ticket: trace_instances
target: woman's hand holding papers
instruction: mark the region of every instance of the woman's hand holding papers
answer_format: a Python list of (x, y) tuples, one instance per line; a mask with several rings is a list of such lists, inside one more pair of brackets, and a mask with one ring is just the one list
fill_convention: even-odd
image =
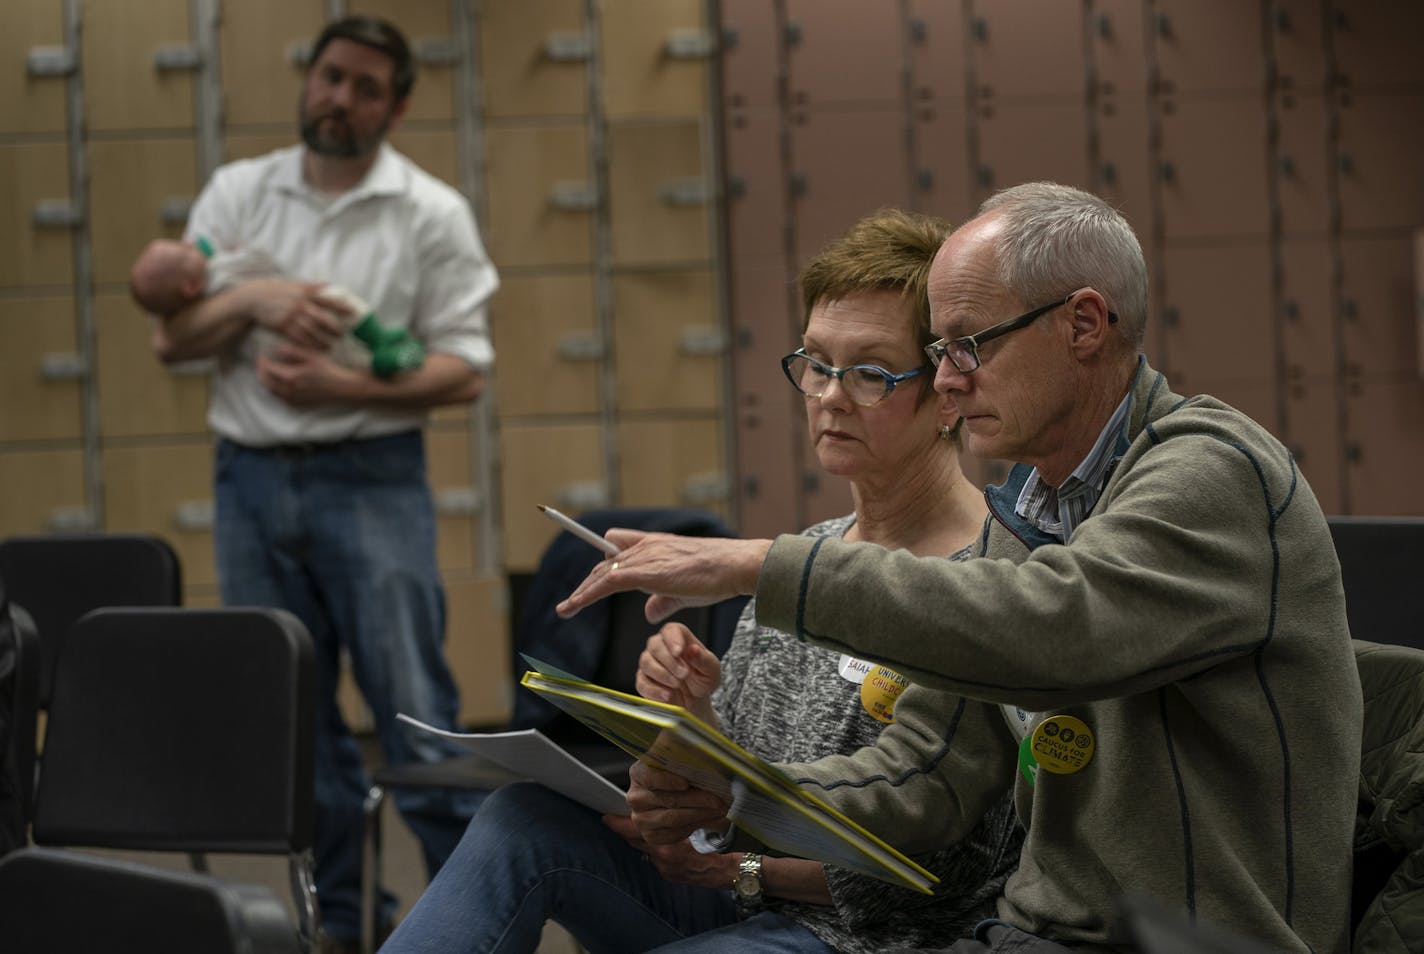
[(645, 612), (651, 622), (661, 621), (683, 607), (706, 605), (737, 595), (754, 593), (760, 569), (772, 541), (692, 537), (615, 528), (604, 535), (622, 549), (614, 558), (598, 563), (586, 578), (555, 610), (561, 618), (569, 618), (590, 604), (618, 592), (640, 590), (651, 593)]
[(645, 650), (640, 656), (635, 685), (638, 692), (646, 698), (681, 706), (709, 725), (718, 726), (718, 720), (709, 700), (720, 681), (721, 664), (717, 656), (705, 647), (687, 627), (679, 623), (667, 623), (660, 631), (649, 638)]

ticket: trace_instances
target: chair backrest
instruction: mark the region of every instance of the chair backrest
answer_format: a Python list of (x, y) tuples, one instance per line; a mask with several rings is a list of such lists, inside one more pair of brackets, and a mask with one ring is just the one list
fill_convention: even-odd
[(79, 853), (32, 848), (10, 854), (0, 864), (0, 942), (6, 951), (54, 954), (88, 954), (98, 950), (113, 954), (184, 954), (198, 950), (210, 954), (296, 954), (302, 947), (281, 901), (269, 890), (262, 886), (228, 884), (211, 877)]
[(32, 619), (22, 608), (9, 602), (2, 582), (0, 578), (0, 856), (26, 843), (28, 822), (32, 815), (35, 772), (35, 750), (41, 669), (39, 637)]
[(176, 606), (181, 603), (182, 589), (180, 563), (172, 547), (158, 535), (138, 533), (74, 533), (7, 537), (0, 541), (0, 578), (4, 578), (11, 600), (31, 613), (41, 638), (42, 672), (40, 691), (40, 707), (47, 706), (52, 692), (55, 659), (72, 624), (91, 610), (107, 606)]
[(1331, 516), (1328, 521), (1341, 567), (1350, 632), (1354, 638), (1424, 648), (1424, 601), (1420, 598), (1419, 581), (1424, 578), (1424, 517), (1357, 517)]
[(196, 852), (300, 853), (312, 848), (314, 651), (305, 626), (287, 612), (262, 608), (111, 608), (93, 611), (73, 626), (62, 652), (47, 722), (33, 829), (37, 844)]

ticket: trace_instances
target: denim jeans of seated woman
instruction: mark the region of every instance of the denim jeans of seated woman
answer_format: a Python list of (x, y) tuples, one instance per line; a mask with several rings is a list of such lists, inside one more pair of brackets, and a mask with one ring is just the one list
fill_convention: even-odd
[[(453, 745), (395, 720), (398, 711), (438, 726), (454, 728), (459, 697), (443, 655), (446, 601), (435, 561), (435, 525), (421, 433), (410, 433), (296, 451), (263, 451), (219, 440), (216, 455), (216, 551), (223, 598), (226, 604), (276, 606), (294, 612), (312, 634), (317, 664), (314, 857), (323, 928), (334, 938), (355, 939), (359, 933), (362, 802), (370, 786), (359, 750), (337, 706), (335, 696), (341, 651), (347, 651), (357, 683), (371, 710), (386, 761), (391, 764), (442, 760), (460, 753)], [(395, 792), (394, 802), (420, 841), (431, 875), (456, 847), (478, 803), (479, 794), (410, 790)], [(388, 923), (396, 901), (386, 893), (381, 917)]]
[(654, 950), (671, 954), (718, 954), (729, 951), (775, 954), (827, 954), (832, 950), (796, 922), (768, 911), (739, 922), (730, 892), (670, 883), (621, 837), (606, 827), (596, 813), (535, 783), (518, 783), (499, 789), (486, 799), (451, 858), (381, 950), (383, 954), (528, 954), (536, 950), (545, 921), (557, 921), (591, 954), (629, 954)]

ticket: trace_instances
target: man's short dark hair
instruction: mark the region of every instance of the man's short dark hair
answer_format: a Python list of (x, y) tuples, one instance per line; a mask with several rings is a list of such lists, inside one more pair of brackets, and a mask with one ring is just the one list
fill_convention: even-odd
[(314, 64), (331, 40), (344, 39), (361, 44), (387, 54), (393, 61), (392, 89), (397, 101), (405, 100), (412, 89), (415, 77), (415, 67), (409, 46), (404, 36), (394, 25), (383, 19), (369, 16), (352, 15), (331, 22), (322, 31), (315, 41), (309, 60)]

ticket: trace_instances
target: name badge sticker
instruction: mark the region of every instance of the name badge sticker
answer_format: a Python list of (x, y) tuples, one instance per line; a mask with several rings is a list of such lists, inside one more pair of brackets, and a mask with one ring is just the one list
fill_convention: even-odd
[(863, 706), (869, 715), (885, 724), (895, 721), (893, 713), (895, 702), (909, 684), (909, 680), (885, 666), (874, 666), (861, 683), (860, 697)]
[(1032, 733), (1031, 754), (1040, 768), (1054, 774), (1071, 774), (1082, 770), (1092, 760), (1096, 743), (1094, 735), (1083, 721), (1075, 717), (1063, 715), (1045, 716)]
[(838, 663), (838, 671), (841, 677), (850, 682), (858, 685), (862, 684), (866, 676), (875, 668), (873, 664), (842, 653)]

